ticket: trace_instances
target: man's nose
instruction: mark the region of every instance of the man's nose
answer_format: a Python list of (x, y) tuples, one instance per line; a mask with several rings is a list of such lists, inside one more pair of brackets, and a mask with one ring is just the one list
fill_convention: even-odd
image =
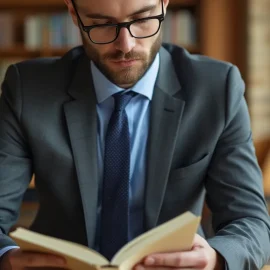
[(134, 47), (136, 42), (134, 37), (131, 36), (129, 30), (126, 28), (121, 28), (120, 31), (119, 35), (116, 41), (115, 42), (116, 49), (120, 50), (121, 51), (126, 54), (127, 53), (131, 51)]

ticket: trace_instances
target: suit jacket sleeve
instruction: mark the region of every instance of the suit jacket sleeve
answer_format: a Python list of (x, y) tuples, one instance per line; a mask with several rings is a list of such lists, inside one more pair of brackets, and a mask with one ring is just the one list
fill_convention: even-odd
[(247, 107), (244, 97), (244, 85), (237, 67), (231, 67), (227, 77), (226, 110), (226, 120), (223, 132), (219, 139), (208, 171), (208, 175), (206, 183), (207, 196), (206, 200), (213, 214), (213, 227), (216, 233), (214, 238), (208, 239), (210, 245), (220, 253), (226, 259), (227, 269), (234, 270), (241, 270), (239, 269), (251, 270), (260, 269), (266, 263), (269, 258), (270, 245), (269, 236), (269, 217), (264, 197), (261, 172), (258, 165), (253, 144), (249, 116)]
[(4, 81), (2, 85), (2, 94), (0, 100), (0, 249), (9, 246), (17, 245), (7, 236), (11, 226), (15, 224), (17, 220), (22, 199), (31, 179), (32, 171), (30, 152), (26, 142), (26, 136), (23, 131), (22, 126), (22, 112), (23, 108), (22, 104), (23, 98), (21, 91), (21, 82), (19, 77), (19, 73), (16, 66), (11, 66), (8, 70)]

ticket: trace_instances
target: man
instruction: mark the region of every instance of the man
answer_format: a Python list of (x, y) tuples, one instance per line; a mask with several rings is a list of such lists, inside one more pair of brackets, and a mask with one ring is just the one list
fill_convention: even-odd
[(214, 237), (205, 240), (201, 228), (195, 238), (192, 250), (150, 255), (136, 265), (134, 269), (224, 269), (251, 270), (260, 269), (268, 260), (270, 247), (269, 234), (269, 219), (263, 195), (262, 179), (254, 151), (247, 108), (244, 98), (244, 84), (237, 68), (230, 64), (217, 61), (201, 56), (192, 56), (182, 48), (170, 45), (161, 46), (161, 26), (169, 0), (110, 0), (64, 0), (74, 21), (80, 28), (84, 46), (71, 50), (61, 59), (46, 59), (27, 61), (10, 67), (3, 82), (0, 109), (0, 236), (1, 260), (0, 268), (9, 270), (42, 267), (65, 267), (65, 262), (60, 258), (49, 255), (21, 252), (7, 235), (10, 228), (16, 220), (23, 195), (28, 186), (32, 173), (36, 175), (36, 187), (40, 200), (40, 209), (30, 229), (46, 234), (86, 245), (96, 249), (109, 258), (125, 243), (140, 234), (188, 210), (200, 216), (205, 198), (213, 214)]

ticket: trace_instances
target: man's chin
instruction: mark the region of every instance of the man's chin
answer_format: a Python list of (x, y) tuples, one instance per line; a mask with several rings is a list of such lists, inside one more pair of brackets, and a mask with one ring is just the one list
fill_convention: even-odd
[(140, 69), (136, 68), (126, 67), (128, 68), (122, 68), (118, 70), (113, 70), (111, 69), (106, 71), (108, 79), (112, 81), (115, 84), (121, 87), (123, 87), (124, 84), (126, 89), (128, 87), (129, 87), (135, 84), (142, 76), (144, 72), (143, 73)]
[(111, 81), (116, 85), (122, 88), (129, 88), (133, 86), (139, 79), (139, 77), (137, 76), (132, 76), (131, 74), (127, 74), (123, 75), (115, 74), (115, 75), (111, 77)]

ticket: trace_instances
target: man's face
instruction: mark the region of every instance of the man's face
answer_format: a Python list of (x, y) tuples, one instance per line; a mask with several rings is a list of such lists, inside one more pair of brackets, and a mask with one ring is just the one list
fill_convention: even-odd
[[(87, 55), (107, 78), (115, 84), (123, 88), (128, 88), (135, 84), (145, 73), (153, 61), (160, 48), (162, 40), (161, 35), (161, 31), (154, 36), (143, 39), (137, 39), (132, 37), (127, 28), (122, 28), (116, 41), (112, 43), (103, 45), (92, 43), (85, 32), (81, 30), (82, 39)], [(142, 18), (159, 15), (163, 12), (160, 0), (84, 0), (75, 0), (77, 10), (84, 25), (87, 26), (99, 24), (126, 22)], [(73, 17), (74, 22), (77, 23), (76, 15), (70, 2), (66, 0), (69, 10)], [(164, 8), (166, 9), (169, 0), (164, 0)]]

